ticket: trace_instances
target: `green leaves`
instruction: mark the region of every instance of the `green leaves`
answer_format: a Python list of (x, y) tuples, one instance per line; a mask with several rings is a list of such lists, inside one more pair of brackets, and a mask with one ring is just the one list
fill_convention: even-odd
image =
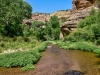
[(21, 68), (22, 71), (30, 70), (35, 68), (36, 67), (32, 64), (27, 64), (26, 66)]
[[(14, 66), (26, 66), (27, 64), (31, 64), (36, 63), (36, 61), (40, 58), (38, 57), (37, 59), (36, 56), (38, 53), (35, 51), (36, 52), (32, 51), (34, 52), (28, 51), (24, 52), (18, 52), (7, 54), (2, 55), (2, 57), (0, 54), (0, 60), (2, 59), (2, 61), (0, 61), (0, 65), (1, 66), (9, 67)], [(40, 56), (40, 54), (38, 55)], [(6, 62), (6, 63), (5, 64), (5, 62)]]
[(65, 41), (67, 42), (62, 42), (58, 43), (59, 46), (64, 49), (73, 50), (79, 50), (86, 51), (90, 51), (94, 52), (98, 50), (96, 49), (98, 49), (100, 53), (100, 48), (98, 47), (94, 44), (90, 42), (81, 41), (77, 42), (73, 42)]
[(22, 70), (27, 70), (35, 68), (32, 64), (34, 64), (39, 60), (41, 56), (39, 52), (44, 51), (46, 47), (46, 43), (45, 42), (41, 43), (38, 47), (33, 48), (32, 50), (24, 51), (19, 51), (11, 53), (3, 54), (0, 55), (0, 66), (5, 67), (13, 67), (16, 66), (14, 67), (19, 66), (23, 67)]
[(44, 26), (45, 26), (43, 22), (39, 21), (34, 21), (32, 24), (32, 30), (34, 30), (34, 34), (39, 41), (40, 39), (43, 40), (43, 37), (44, 33), (43, 35), (44, 30)]
[[(93, 42), (98, 42), (99, 40), (98, 39), (100, 37), (100, 23), (99, 22), (100, 22), (100, 10), (98, 11), (98, 13), (95, 12), (95, 10), (92, 8), (90, 12), (90, 15), (85, 18), (85, 19), (81, 20), (77, 26), (77, 29), (76, 29), (77, 30), (71, 33), (71, 35), (68, 36), (69, 39), (74, 38), (74, 39), (77, 39), (77, 38), (80, 39), (80, 38), (87, 41), (88, 40)], [(75, 34), (80, 34), (80, 36)], [(79, 29), (81, 29), (80, 31)], [(76, 38), (76, 37), (78, 37)]]
[(45, 40), (58, 40), (59, 39), (60, 31), (60, 26), (59, 21), (57, 16), (51, 16), (50, 20), (45, 24), (45, 27), (44, 32), (45, 36), (43, 36), (47, 39)]
[(32, 7), (26, 2), (22, 0), (15, 0), (17, 1), (12, 0), (8, 0), (4, 1), (6, 0), (1, 0), (0, 3), (0, 8), (1, 6), (0, 11), (0, 28), (1, 26), (0, 33), (3, 35), (12, 37), (15, 36), (19, 36), (23, 34), (22, 29), (20, 24), (21, 24), (24, 18), (30, 18), (31, 16)]

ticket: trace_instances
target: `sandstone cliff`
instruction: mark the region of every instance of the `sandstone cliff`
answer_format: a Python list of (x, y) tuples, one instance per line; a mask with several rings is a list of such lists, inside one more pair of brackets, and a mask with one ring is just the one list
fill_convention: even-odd
[(92, 8), (94, 8), (97, 12), (99, 8), (98, 5), (98, 0), (74, 0), (72, 1), (73, 7), (68, 18), (67, 17), (67, 21), (61, 26), (61, 30), (60, 37), (61, 39), (65, 33), (67, 36), (70, 32), (76, 28), (76, 26), (79, 22), (81, 20), (85, 17), (88, 16), (91, 9)]
[(67, 27), (68, 28), (75, 28), (78, 22), (82, 19), (88, 15), (92, 7), (93, 8), (96, 10), (98, 10), (99, 9), (97, 5), (97, 0), (73, 0), (72, 5), (73, 3), (73, 9), (72, 7), (71, 15), (69, 15), (69, 17), (66, 22), (61, 26), (65, 28)]
[(60, 21), (63, 17), (68, 18), (70, 14), (70, 10), (62, 10), (64, 11), (60, 10), (62, 11), (53, 12), (52, 14), (44, 13), (36, 13), (32, 14), (32, 20), (35, 21), (39, 21), (46, 22), (51, 18), (49, 17), (56, 15), (54, 16), (58, 16), (58, 18)]
[(49, 21), (50, 17), (56, 15), (54, 16), (58, 16), (58, 19), (61, 20), (63, 18), (67, 18), (65, 19), (69, 18), (70, 14), (71, 11), (69, 10), (62, 10), (64, 11), (61, 10), (59, 11), (51, 13), (53, 14), (43, 13), (33, 13), (31, 19), (25, 19), (23, 20), (23, 24), (31, 25), (32, 23), (32, 22), (36, 21), (40, 21), (45, 22)]
[(32, 15), (32, 20), (34, 21), (39, 20), (37, 21), (47, 22), (49, 20), (50, 16), (50, 14), (46, 13), (35, 13), (33, 14)]

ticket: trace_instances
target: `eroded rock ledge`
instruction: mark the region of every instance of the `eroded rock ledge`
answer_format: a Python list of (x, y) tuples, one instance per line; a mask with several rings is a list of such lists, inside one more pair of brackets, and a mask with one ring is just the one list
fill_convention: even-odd
[(88, 16), (91, 9), (92, 8), (94, 8), (97, 12), (99, 8), (98, 5), (98, 1), (96, 0), (74, 0), (72, 1), (73, 7), (68, 18), (67, 17), (67, 21), (61, 26), (61, 30), (64, 30), (62, 31), (61, 32), (60, 38), (61, 37), (62, 39), (63, 35), (63, 31), (64, 32), (68, 31), (69, 33), (68, 34), (73, 30), (77, 27), (76, 26), (79, 22), (81, 20), (85, 17)]

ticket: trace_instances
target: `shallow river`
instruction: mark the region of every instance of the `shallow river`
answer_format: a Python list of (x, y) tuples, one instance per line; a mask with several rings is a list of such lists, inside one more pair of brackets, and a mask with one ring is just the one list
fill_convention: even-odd
[[(95, 54), (90, 52), (85, 52), (78, 50), (65, 50), (61, 49), (56, 45), (49, 45), (47, 49), (45, 49), (47, 50), (41, 53), (42, 55), (41, 59), (39, 61), (35, 66), (36, 66), (36, 69), (28, 71), (23, 72), (19, 69), (21, 68), (12, 67), (14, 68), (0, 68), (0, 75), (80, 75), (82, 74), (78, 74), (80, 72), (85, 75), (100, 75), (100, 70), (99, 72), (98, 64), (100, 64), (100, 58), (97, 57), (99, 56)], [(76, 74), (73, 72), (73, 74), (69, 74), (67, 73), (71, 71), (77, 71), (78, 73)]]

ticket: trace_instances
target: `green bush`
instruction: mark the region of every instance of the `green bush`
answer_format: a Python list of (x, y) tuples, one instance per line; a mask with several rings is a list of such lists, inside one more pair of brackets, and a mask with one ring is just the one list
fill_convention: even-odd
[(34, 67), (30, 67), (29, 63), (30, 64), (34, 64), (39, 60), (41, 56), (39, 52), (44, 51), (46, 47), (46, 43), (44, 42), (42, 43), (38, 46), (32, 49), (33, 50), (23, 51), (19, 51), (11, 53), (4, 54), (0, 54), (0, 66), (5, 67), (12, 67), (16, 66), (14, 67), (18, 66), (25, 67), (21, 69), (24, 70), (29, 69)]
[(25, 25), (23, 25), (23, 35), (24, 37), (28, 37), (34, 33), (31, 33), (31, 28), (30, 30), (29, 26)]
[(95, 10), (92, 8), (90, 12), (90, 15), (86, 17), (84, 17), (86, 18), (82, 20), (78, 23), (77, 27), (79, 28), (83, 28), (87, 26), (89, 27), (90, 26), (93, 24), (97, 23), (96, 20), (97, 18)]
[(30, 39), (27, 37), (22, 38), (24, 39), (24, 42), (30, 42)]
[(35, 48), (40, 52), (44, 51), (46, 47), (46, 43), (44, 42), (42, 43), (40, 43), (42, 44)]
[(71, 33), (68, 37), (65, 38), (65, 40), (72, 41), (78, 41), (85, 40), (86, 41), (95, 39), (94, 38), (94, 33), (92, 33), (92, 31), (88, 29), (84, 28), (82, 28), (78, 29), (80, 28), (77, 29)]
[(60, 24), (57, 16), (51, 16), (49, 21), (45, 23), (44, 34), (44, 38), (47, 40), (58, 40), (59, 39), (60, 31)]
[(43, 39), (44, 33), (43, 35), (44, 29), (43, 27), (45, 26), (43, 22), (39, 21), (35, 21), (32, 23), (31, 32), (33, 29), (34, 33), (34, 37), (35, 35), (38, 40), (43, 40), (44, 38)]
[(98, 45), (100, 45), (100, 38), (99, 36), (97, 40), (95, 40), (95, 44)]
[(67, 18), (63, 17), (61, 20), (62, 23), (66, 22)]
[(21, 68), (22, 71), (30, 70), (35, 68), (36, 67), (32, 64), (27, 64), (26, 66)]
[(13, 67), (16, 66), (26, 66), (28, 64), (32, 64), (36, 63), (39, 58), (40, 58), (40, 54), (38, 52), (34, 51), (26, 51), (22, 52), (17, 52), (6, 54), (0, 55), (0, 61), (1, 59), (0, 64), (0, 66), (8, 67), (12, 67), (13, 65)]
[(94, 38), (97, 40), (100, 36), (100, 24), (93, 24), (90, 26), (90, 30), (91, 28), (93, 35), (94, 33)]
[(97, 49), (93, 51), (93, 52), (97, 54), (99, 54), (100, 57), (100, 48)]
[(78, 42), (73, 42), (68, 41), (64, 42), (59, 42), (58, 44), (61, 48), (71, 50), (77, 50), (88, 51), (92, 51), (92, 52), (97, 49), (99, 49), (97, 46), (92, 43), (82, 41)]

